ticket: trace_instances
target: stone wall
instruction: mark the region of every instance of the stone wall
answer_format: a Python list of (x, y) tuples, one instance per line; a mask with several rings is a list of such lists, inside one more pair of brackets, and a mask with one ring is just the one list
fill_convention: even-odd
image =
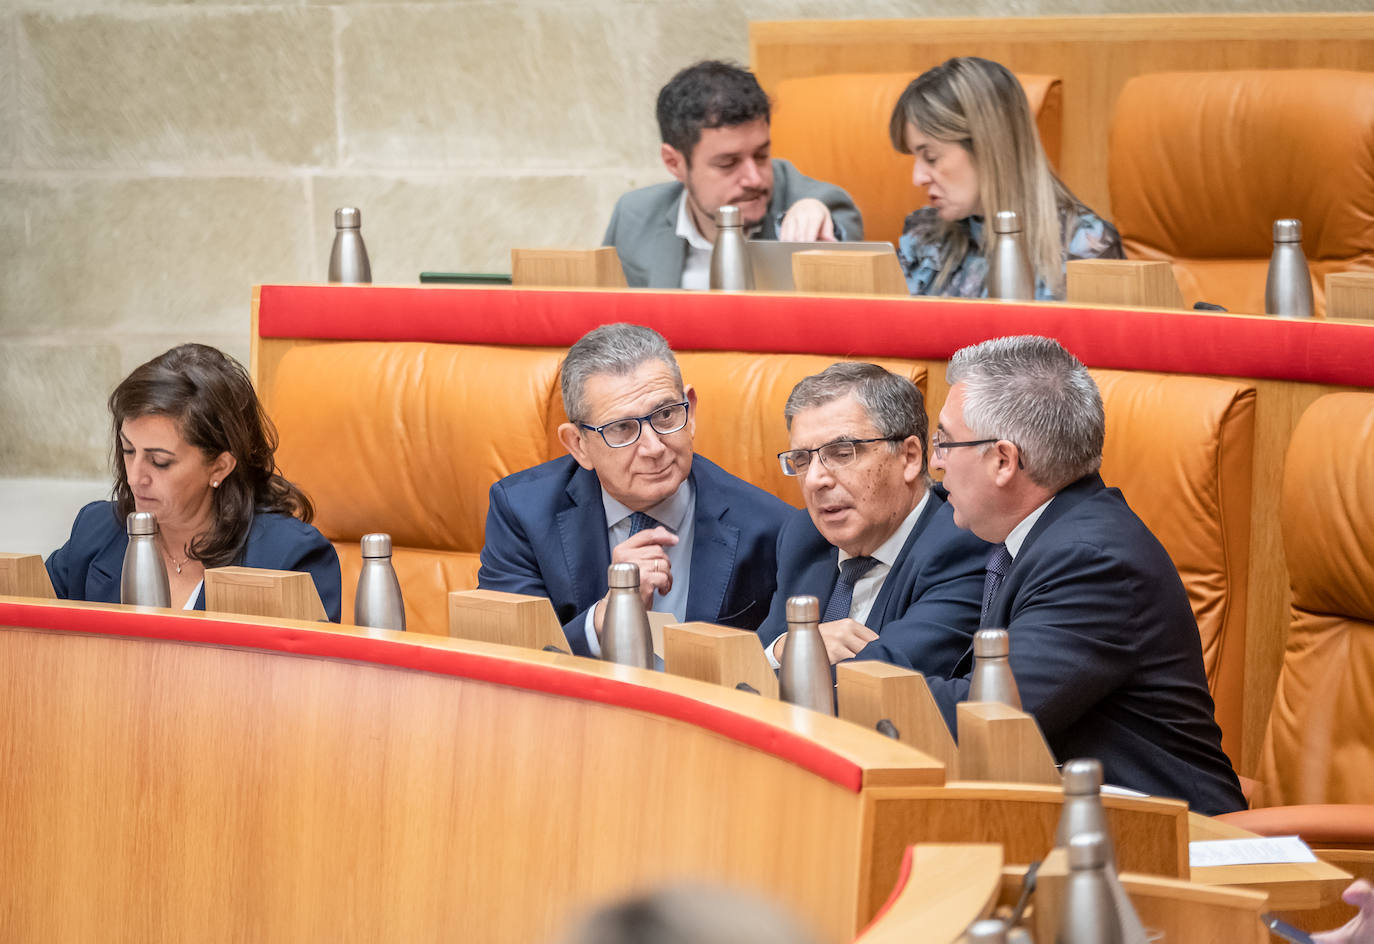
[[(1220, 0), (519, 0), (430, 3), (241, 1), (233, 5), (122, 0), (0, 0), (0, 476), (101, 477), (109, 460), (105, 397), (128, 370), (177, 342), (200, 339), (247, 359), (251, 285), (256, 283), (324, 280), (335, 206), (358, 205), (376, 282), (415, 283), (420, 270), (508, 271), (510, 246), (594, 246), (620, 191), (663, 178), (651, 108), (658, 87), (680, 66), (707, 55), (746, 61), (749, 20), (897, 16), (970, 16), (1180, 12), (1311, 12), (1307, 2)], [(1371, 0), (1319, 0), (1330, 11), (1369, 9)]]

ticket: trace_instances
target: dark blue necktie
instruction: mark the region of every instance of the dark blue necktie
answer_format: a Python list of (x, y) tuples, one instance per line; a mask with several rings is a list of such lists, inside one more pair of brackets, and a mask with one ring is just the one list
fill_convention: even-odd
[(999, 544), (991, 554), (987, 563), (980, 621), (980, 627), (985, 627), (993, 599), (1012, 563), (1012, 556), (1004, 544)]
[(822, 622), (826, 622), (849, 617), (855, 584), (874, 567), (881, 563), (876, 558), (865, 556), (857, 556), (840, 563), (840, 574), (827, 604)]
[(640, 531), (652, 529), (661, 526), (661, 523), (647, 514), (642, 512), (634, 512), (631, 517), (630, 530), (630, 536), (632, 537)]

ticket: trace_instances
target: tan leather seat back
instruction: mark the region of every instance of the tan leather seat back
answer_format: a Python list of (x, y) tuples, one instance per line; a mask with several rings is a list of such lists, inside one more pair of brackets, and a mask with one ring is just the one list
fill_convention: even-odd
[(1374, 73), (1327, 70), (1248, 71), (1150, 74), (1133, 77), (1123, 89), (1114, 109), (1109, 148), (1109, 181), (1114, 219), (1129, 258), (1172, 260), (1186, 304), (1204, 299), (1241, 313), (1263, 313), (1265, 281), (1275, 218), (1297, 218), (1303, 222), (1305, 251), (1311, 268), (1318, 311), (1323, 309), (1324, 276), (1329, 272), (1374, 268)]
[(1130, 505), (1162, 543), (1179, 571), (1197, 619), (1205, 666), (1223, 736), (1223, 745), (1235, 764), (1240, 762), (1254, 431), (1255, 387), (1243, 383), (1218, 379), (1103, 370), (1093, 370), (1107, 413), (1102, 475), (1107, 484), (1120, 488)]
[(1374, 802), (1374, 597), (1374, 393), (1342, 393), (1321, 397), (1304, 412), (1291, 438), (1284, 469), (1281, 520), (1292, 593), (1292, 620), (1259, 768), (1264, 805)]
[[(806, 175), (838, 185), (850, 194), (863, 215), (866, 239), (897, 242), (906, 216), (928, 202), (923, 188), (919, 189), (912, 183), (912, 158), (894, 150), (888, 132), (891, 113), (903, 90), (920, 73), (919, 69), (910, 72), (839, 74), (790, 79), (778, 83), (771, 126), (773, 155), (791, 161)], [(1046, 152), (1053, 165), (1059, 161), (1062, 117), (1062, 86), (1057, 76), (1019, 75)]]

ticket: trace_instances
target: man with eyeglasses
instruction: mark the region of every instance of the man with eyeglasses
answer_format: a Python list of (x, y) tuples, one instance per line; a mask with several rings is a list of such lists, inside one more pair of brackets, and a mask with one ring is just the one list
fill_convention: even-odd
[(928, 424), (921, 392), (911, 381), (870, 363), (838, 363), (796, 384), (784, 408), (792, 448), (778, 455), (784, 472), (798, 479), (806, 508), (791, 514), (778, 539), (778, 589), (759, 634), (771, 662), (778, 664), (786, 644), (785, 600), (792, 595), (816, 595), (822, 606), (821, 633), (832, 664), (851, 658), (882, 660), (926, 673), (947, 674), (970, 644), (978, 623), (980, 597), (988, 545), (956, 526), (942, 490), (929, 482), (925, 444)]
[(561, 366), (561, 390), (568, 419), (557, 432), (569, 455), (508, 476), (492, 486), (478, 587), (549, 597), (575, 654), (598, 656), (609, 564), (623, 562), (638, 564), (645, 607), (672, 614), (680, 621), (707, 621), (753, 630), (763, 618), (774, 589), (776, 534), (790, 506), (693, 453), (697, 393), (683, 383), (676, 357), (658, 332), (632, 324), (611, 324), (593, 330), (571, 347)]
[[(1186, 800), (1194, 810), (1210, 815), (1245, 808), (1238, 780), (1223, 750), (1204, 671), (1199, 634), (1186, 591), (1168, 554), (1116, 489), (1107, 488), (1099, 475), (1106, 421), (1099, 391), (1084, 365), (1052, 339), (1030, 336), (994, 339), (956, 352), (948, 366), (949, 395), (940, 413), (932, 465), (942, 469), (956, 523), (997, 546), (988, 561), (980, 625), (1008, 630), (1011, 662), (1025, 711), (1035, 716), (1056, 758), (1097, 757), (1109, 783)], [(952, 730), (958, 702), (968, 697), (971, 651), (948, 677), (926, 679)]]

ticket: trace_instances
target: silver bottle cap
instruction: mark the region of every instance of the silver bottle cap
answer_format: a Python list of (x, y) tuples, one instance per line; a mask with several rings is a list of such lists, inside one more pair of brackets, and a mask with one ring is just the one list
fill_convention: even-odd
[(994, 218), (993, 228), (995, 233), (1000, 234), (1018, 233), (1022, 230), (1018, 214), (1014, 211), (997, 211)]
[(1101, 832), (1090, 832), (1071, 837), (1068, 846), (1068, 863), (1071, 870), (1097, 869), (1105, 866), (1108, 858), (1108, 849), (1107, 838)]
[(785, 618), (788, 623), (818, 622), (820, 617), (819, 604), (818, 598), (814, 596), (801, 595), (787, 598), (785, 609)]
[(388, 533), (371, 533), (363, 536), (360, 542), (361, 554), (362, 558), (388, 558), (392, 556), (392, 539)]
[(129, 536), (157, 534), (158, 530), (155, 514), (151, 512), (130, 512), (126, 519), (126, 531)]
[(612, 589), (638, 589), (640, 585), (640, 572), (637, 564), (627, 562), (611, 564), (608, 570), (608, 587)]
[(718, 225), (722, 227), (738, 227), (742, 226), (740, 211), (738, 207), (733, 205), (724, 205), (719, 208), (718, 213)]
[(1300, 243), (1302, 239), (1302, 225), (1300, 219), (1276, 219), (1273, 224), (1273, 242)]
[(973, 647), (975, 658), (988, 658), (1007, 657), (1009, 653), (1009, 635), (1005, 629), (982, 629), (977, 631), (974, 638)]
[(1067, 795), (1099, 795), (1102, 782), (1102, 769), (1100, 761), (1090, 758), (1071, 759), (1062, 766), (1063, 791)]
[(968, 944), (1004, 944), (1007, 940), (1007, 926), (1003, 920), (994, 918), (976, 920), (966, 930), (963, 940)]
[(358, 229), (361, 225), (361, 213), (359, 209), (352, 207), (337, 208), (334, 215), (334, 220), (336, 229)]

